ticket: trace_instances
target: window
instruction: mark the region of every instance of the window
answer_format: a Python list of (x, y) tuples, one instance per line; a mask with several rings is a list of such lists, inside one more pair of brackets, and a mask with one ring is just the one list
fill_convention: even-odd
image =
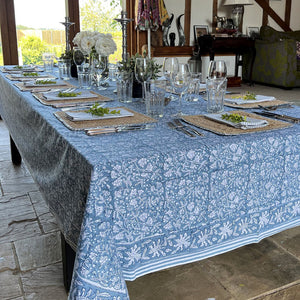
[[(2, 43), (1, 34), (0, 37), (0, 66), (3, 66), (3, 54), (2, 47)], [(0, 29), (1, 31), (1, 27)]]
[(114, 40), (117, 46), (117, 51), (113, 54), (109, 56), (109, 61), (113, 63), (122, 60), (122, 33), (120, 24), (113, 19), (121, 17), (120, 16), (121, 9), (120, 5), (120, 1), (100, 0), (79, 0), (80, 16), (80, 31), (95, 31), (103, 33), (108, 33), (112, 34)]
[(19, 63), (20, 65), (25, 64), (42, 64), (42, 53), (47, 52), (54, 53), (58, 58), (65, 50), (65, 26), (59, 22), (64, 22), (65, 18), (65, 6), (64, 1), (58, 0), (47, 1), (33, 0), (14, 0), (17, 36)]

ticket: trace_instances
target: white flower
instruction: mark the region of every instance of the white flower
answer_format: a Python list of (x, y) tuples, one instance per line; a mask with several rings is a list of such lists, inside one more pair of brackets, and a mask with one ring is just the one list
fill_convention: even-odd
[(105, 34), (97, 32), (86, 31), (82, 31), (82, 32), (77, 33), (73, 40), (73, 43), (78, 46), (81, 51), (86, 55), (90, 54), (94, 49), (99, 55), (104, 56), (109, 56), (109, 55), (114, 53), (117, 49), (116, 45), (112, 38), (112, 34)]

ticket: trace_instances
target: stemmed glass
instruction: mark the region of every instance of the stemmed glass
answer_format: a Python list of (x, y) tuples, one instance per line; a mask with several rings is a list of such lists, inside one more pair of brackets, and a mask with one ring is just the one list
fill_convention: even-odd
[(76, 66), (81, 65), (85, 62), (85, 57), (83, 53), (78, 47), (74, 47), (73, 50), (73, 60)]
[(225, 79), (227, 75), (227, 69), (225, 61), (221, 60), (213, 60), (215, 61), (210, 61), (208, 72), (208, 78), (210, 79), (214, 79), (221, 78)]
[(107, 56), (102, 56), (100, 54), (97, 60), (95, 68), (96, 78), (96, 85), (98, 90), (106, 90), (107, 88), (103, 86), (105, 74), (104, 74), (107, 67)]
[(138, 82), (142, 84), (143, 100), (145, 100), (145, 90), (144, 85), (150, 78), (151, 80), (152, 73), (151, 66), (151, 62), (149, 58), (136, 58), (135, 69), (135, 77)]
[[(171, 84), (171, 76), (173, 73), (177, 73), (179, 69), (179, 63), (177, 58), (175, 57), (166, 57), (164, 58), (163, 67), (163, 73), (168, 82), (169, 86), (170, 84), (172, 88), (171, 92), (174, 92), (174, 89)], [(172, 101), (173, 100), (175, 99), (174, 95), (171, 95), (170, 97)]]
[(191, 73), (190, 73), (188, 64), (179, 64), (178, 68), (178, 72), (175, 72), (171, 73), (171, 82), (172, 86), (179, 95), (180, 95), (179, 100), (179, 111), (177, 115), (178, 116), (182, 116), (182, 107), (181, 109), (182, 103), (182, 98), (184, 94), (187, 90), (188, 89), (191, 78)]

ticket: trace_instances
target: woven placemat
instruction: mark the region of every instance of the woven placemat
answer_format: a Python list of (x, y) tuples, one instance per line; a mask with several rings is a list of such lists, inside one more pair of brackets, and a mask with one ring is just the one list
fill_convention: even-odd
[(73, 99), (56, 100), (52, 100), (50, 101), (45, 99), (45, 98), (42, 93), (33, 93), (32, 95), (39, 101), (43, 104), (57, 108), (67, 106), (70, 104), (75, 105), (81, 103), (87, 103), (104, 102), (111, 101), (112, 99), (105, 96), (100, 95), (92, 91), (91, 92), (91, 93), (97, 95), (97, 97)]
[(251, 113), (238, 110), (227, 112), (225, 113), (237, 113), (243, 116), (251, 117), (251, 118), (267, 120), (269, 124), (267, 126), (259, 128), (247, 129), (246, 130), (232, 127), (229, 125), (218, 122), (210, 119), (202, 115), (183, 116), (182, 118), (189, 123), (195, 126), (215, 133), (221, 135), (235, 135), (246, 134), (256, 132), (260, 132), (279, 129), (286, 128), (292, 126), (292, 124), (285, 122), (276, 120), (269, 118), (264, 117)]
[(224, 100), (224, 105), (229, 107), (245, 109), (256, 108), (262, 107), (275, 106), (285, 104), (293, 104), (291, 103), (286, 101), (278, 100), (266, 101), (255, 103), (237, 104), (226, 102), (226, 100)]
[(93, 128), (110, 127), (118, 126), (123, 125), (144, 124), (149, 123), (154, 123), (158, 121), (143, 114), (137, 112), (126, 107), (117, 107), (113, 109), (118, 109), (123, 108), (133, 113), (135, 115), (128, 117), (115, 118), (107, 119), (96, 120), (82, 121), (77, 121), (75, 122), (68, 119), (64, 111), (59, 111), (54, 113), (55, 116), (68, 128), (72, 130), (81, 130)]
[(23, 82), (19, 82), (14, 84), (17, 87), (22, 91), (28, 91), (32, 92), (36, 91), (40, 91), (42, 92), (47, 91), (51, 89), (55, 89), (66, 88), (77, 87), (67, 82), (66, 81), (64, 85), (53, 85), (37, 87), (26, 87)]

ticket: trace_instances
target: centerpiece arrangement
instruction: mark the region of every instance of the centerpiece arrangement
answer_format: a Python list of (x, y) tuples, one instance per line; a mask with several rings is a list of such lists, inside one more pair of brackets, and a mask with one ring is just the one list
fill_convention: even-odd
[(87, 31), (82, 31), (77, 33), (72, 42), (77, 46), (77, 48), (81, 51), (85, 58), (85, 63), (88, 63), (90, 67), (90, 71), (93, 79), (93, 84), (97, 86), (100, 90), (103, 78), (103, 77), (107, 77), (108, 69), (108, 59), (109, 55), (113, 54), (117, 49), (116, 44), (112, 38), (112, 35), (108, 33), (106, 34), (97, 32)]
[[(138, 58), (145, 58), (147, 57), (146, 53), (141, 54), (137, 53), (137, 54), (133, 55), (130, 57), (128, 57), (126, 61), (121, 61), (118, 68), (120, 72), (125, 72), (134, 74), (135, 70), (136, 62)], [(154, 59), (150, 58), (149, 57), (150, 65), (149, 63), (149, 68), (147, 72), (149, 72), (149, 76), (145, 76), (150, 78), (151, 79), (157, 79), (160, 72), (163, 66), (157, 63), (156, 63)], [(142, 96), (142, 84), (136, 80), (136, 76), (133, 76), (133, 90), (132, 97), (135, 98), (141, 98)]]

